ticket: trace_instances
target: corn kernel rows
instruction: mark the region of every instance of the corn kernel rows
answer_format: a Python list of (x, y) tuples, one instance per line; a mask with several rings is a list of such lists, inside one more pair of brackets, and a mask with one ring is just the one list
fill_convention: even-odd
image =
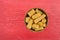
[(45, 26), (46, 28), (46, 23), (47, 21), (45, 17), (46, 17), (46, 14), (42, 13), (40, 10), (36, 9), (37, 10), (32, 9), (32, 10), (28, 12), (29, 17), (26, 17), (26, 23), (28, 23), (27, 26), (28, 29), (33, 29), (34, 31), (38, 31), (44, 29)]

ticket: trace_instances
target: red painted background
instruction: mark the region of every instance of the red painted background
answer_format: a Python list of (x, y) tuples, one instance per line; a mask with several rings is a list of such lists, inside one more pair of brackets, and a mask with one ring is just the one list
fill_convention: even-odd
[[(0, 0), (0, 40), (60, 40), (60, 0)], [(24, 22), (24, 18), (28, 10), (32, 9), (30, 8), (41, 8), (42, 9), (47, 13), (48, 17), (48, 24), (46, 29), (40, 32), (33, 32), (27, 29), (26, 30), (26, 26)]]

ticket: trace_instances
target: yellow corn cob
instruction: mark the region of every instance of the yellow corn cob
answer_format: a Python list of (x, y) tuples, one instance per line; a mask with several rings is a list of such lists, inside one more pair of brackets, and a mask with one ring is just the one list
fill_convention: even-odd
[(41, 16), (41, 15), (42, 14), (38, 13), (34, 15), (33, 14), (32, 19), (35, 19)]
[(33, 21), (36, 23), (40, 21), (45, 17), (47, 16), (44, 14), (43, 15)]
[(28, 11), (28, 15), (31, 17), (34, 13), (35, 15), (35, 12), (33, 8), (29, 13)]
[(31, 18), (28, 24), (27, 23), (27, 28), (30, 29), (31, 29), (33, 22), (33, 20)]

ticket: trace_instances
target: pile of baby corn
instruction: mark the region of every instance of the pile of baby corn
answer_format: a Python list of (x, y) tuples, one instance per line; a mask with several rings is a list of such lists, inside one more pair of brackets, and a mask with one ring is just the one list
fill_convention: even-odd
[(47, 24), (46, 23), (47, 21), (46, 16), (48, 16), (39, 10), (37, 8), (36, 10), (32, 9), (26, 14), (30, 17), (26, 17), (25, 20), (26, 24), (27, 22), (27, 28), (33, 30), (34, 31), (38, 31), (43, 30), (46, 26)]

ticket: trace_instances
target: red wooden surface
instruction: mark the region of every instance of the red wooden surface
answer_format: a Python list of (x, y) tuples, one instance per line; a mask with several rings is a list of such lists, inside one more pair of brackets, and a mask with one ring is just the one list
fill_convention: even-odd
[[(60, 40), (60, 0), (0, 0), (0, 40)], [(26, 12), (30, 9), (32, 8), (41, 8), (42, 9), (47, 13), (48, 17), (48, 25), (46, 29), (40, 32), (33, 32), (27, 29), (26, 30), (26, 26), (24, 22), (24, 18), (26, 14)]]

